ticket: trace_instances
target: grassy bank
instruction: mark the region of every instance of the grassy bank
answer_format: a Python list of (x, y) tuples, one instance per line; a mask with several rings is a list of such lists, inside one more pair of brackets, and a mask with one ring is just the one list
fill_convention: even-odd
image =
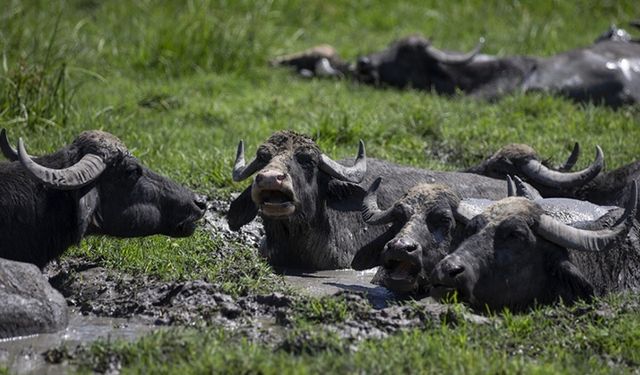
[[(589, 44), (613, 22), (622, 25), (637, 15), (634, 1), (524, 2), (485, 1), (398, 3), (394, 1), (206, 1), (168, 1), (108, 2), (81, 0), (60, 2), (7, 0), (0, 11), (0, 126), (7, 128), (12, 141), (23, 136), (31, 154), (47, 153), (68, 143), (83, 129), (102, 129), (116, 134), (150, 167), (205, 194), (216, 196), (238, 191), (245, 185), (232, 183), (230, 171), (238, 139), (245, 139), (248, 154), (275, 129), (292, 129), (315, 136), (325, 152), (336, 158), (354, 155), (358, 138), (366, 140), (368, 155), (427, 168), (451, 170), (469, 167), (508, 142), (528, 143), (554, 162), (563, 162), (575, 141), (580, 141), (584, 151), (579, 167), (589, 163), (596, 143), (604, 148), (608, 169), (636, 160), (640, 154), (640, 107), (613, 110), (542, 95), (515, 95), (493, 104), (412, 91), (379, 90), (349, 82), (298, 79), (286, 71), (268, 68), (267, 60), (274, 55), (300, 50), (319, 43), (331, 43), (347, 59), (385, 46), (393, 39), (413, 32), (431, 36), (439, 48), (468, 50), (482, 35), (487, 39), (485, 53), (547, 55)], [(317, 355), (288, 353), (229, 337), (221, 331), (158, 334), (134, 344), (113, 347), (126, 358), (125, 364), (143, 373), (147, 369), (170, 372), (187, 369), (194, 373), (214, 369), (273, 372), (370, 371), (422, 368), (442, 372), (588, 372), (627, 371), (639, 364), (638, 308), (618, 314), (616, 319), (584, 320), (564, 311), (530, 313), (491, 327), (435, 327), (366, 343), (354, 354), (347, 354), (340, 342)], [(241, 244), (228, 244), (202, 230), (188, 239), (151, 238), (131, 240), (89, 239), (70, 253), (98, 260), (109, 267), (171, 279), (204, 278), (218, 282), (228, 291), (239, 294), (276, 289), (280, 282), (252, 250)]]
[(638, 332), (640, 328), (640, 319), (637, 314), (638, 296), (617, 296), (598, 301), (595, 308), (584, 306), (569, 308), (564, 307), (539, 309), (527, 314), (517, 316), (505, 314), (487, 324), (479, 326), (462, 321), (439, 325), (427, 323), (423, 330), (404, 331), (381, 340), (368, 340), (359, 344), (356, 349), (337, 334), (320, 326), (318, 321), (298, 321), (281, 342), (271, 346), (260, 345), (219, 329), (192, 330), (188, 329), (159, 332), (132, 344), (102, 342), (81, 353), (77, 353), (72, 361), (82, 363), (85, 369), (103, 370), (122, 366), (132, 373), (258, 373), (269, 374), (292, 373), (474, 373), (526, 373), (547, 374), (570, 373), (632, 373), (640, 364)]

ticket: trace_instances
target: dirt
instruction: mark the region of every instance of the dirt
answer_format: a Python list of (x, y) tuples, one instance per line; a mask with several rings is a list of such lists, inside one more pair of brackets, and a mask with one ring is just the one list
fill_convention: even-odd
[[(204, 324), (235, 328), (253, 325), (254, 321), (264, 321), (285, 322), (295, 311), (295, 306), (313, 297), (334, 295), (358, 306), (357, 322), (342, 321), (346, 326), (363, 327), (363, 331), (380, 331), (388, 334), (398, 328), (422, 326), (423, 320), (440, 321), (446, 314), (450, 314), (449, 307), (427, 299), (407, 304), (394, 300), (392, 294), (380, 287), (366, 282), (368, 275), (349, 270), (327, 271), (303, 274), (285, 275), (285, 279), (296, 291), (290, 295), (276, 293), (235, 297), (222, 292), (220, 287), (205, 281), (163, 281), (147, 276), (133, 276), (113, 270), (109, 270), (81, 259), (66, 259), (51, 266), (47, 269), (52, 285), (61, 292), (69, 304), (81, 314), (115, 318), (135, 318), (153, 325), (170, 325), (191, 326)], [(471, 321), (483, 322), (484, 318), (468, 314)], [(358, 333), (354, 339), (367, 339), (368, 335)], [(421, 311), (422, 317), (416, 318), (416, 311)]]
[[(409, 302), (399, 301), (386, 289), (368, 282), (374, 273), (343, 270), (307, 273), (283, 269), (284, 281), (290, 286), (291, 294), (275, 293), (260, 295), (233, 296), (223, 293), (220, 286), (202, 280), (180, 281), (165, 281), (145, 275), (131, 275), (78, 258), (66, 258), (47, 266), (45, 273), (53, 287), (60, 291), (73, 311), (70, 328), (48, 338), (37, 336), (6, 343), (3, 356), (3, 343), (0, 343), (0, 363), (8, 363), (13, 372), (26, 373), (36, 368), (40, 372), (56, 373), (56, 366), (86, 349), (87, 345), (104, 335), (131, 341), (148, 332), (168, 326), (221, 327), (249, 340), (293, 352), (308, 350), (313, 340), (304, 333), (295, 333), (298, 319), (310, 319), (320, 326), (320, 330), (334, 334), (347, 346), (356, 344), (363, 339), (385, 337), (399, 330), (428, 327), (444, 322), (455, 324), (463, 320), (478, 324), (488, 323), (489, 319), (465, 311), (461, 312), (428, 299)], [(223, 201), (213, 201), (205, 219), (205, 226), (228, 241), (242, 242), (257, 248), (263, 233), (260, 223), (254, 222), (238, 232), (230, 232), (223, 215), (229, 205)], [(334, 298), (347, 306), (348, 313), (338, 318), (306, 316), (305, 307), (313, 298)], [(105, 368), (95, 368), (99, 371), (110, 371), (117, 367), (117, 360)], [(71, 335), (70, 331), (97, 332), (102, 334)], [(133, 327), (134, 334), (122, 334), (122, 327)], [(36, 340), (46, 345), (32, 345)], [(19, 354), (27, 350), (28, 356)]]

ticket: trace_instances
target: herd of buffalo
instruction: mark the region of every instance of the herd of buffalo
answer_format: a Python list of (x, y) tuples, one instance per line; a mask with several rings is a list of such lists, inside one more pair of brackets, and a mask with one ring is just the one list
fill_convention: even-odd
[[(424, 170), (366, 156), (364, 141), (360, 141), (356, 158), (336, 161), (321, 151), (312, 138), (290, 131), (277, 131), (258, 147), (255, 156), (247, 164), (243, 141), (239, 143), (232, 175), (235, 182), (253, 177), (253, 182), (232, 201), (226, 218), (230, 229), (236, 231), (259, 216), (265, 232), (258, 252), (273, 266), (311, 270), (351, 268), (358, 270), (378, 268), (373, 281), (400, 295), (429, 295), (444, 299), (453, 294), (476, 309), (520, 310), (561, 300), (568, 303), (615, 291), (640, 289), (640, 223), (637, 214), (637, 180), (640, 176), (640, 161), (609, 171), (604, 170), (604, 152), (597, 146), (595, 160), (584, 170), (572, 171), (581, 151), (578, 143), (563, 166), (548, 166), (529, 145), (509, 144), (476, 166), (457, 172)], [(207, 199), (143, 166), (114, 135), (100, 131), (84, 131), (71, 144), (47, 156), (29, 155), (21, 138), (13, 147), (4, 129), (0, 134), (0, 148), (7, 162), (0, 162), (0, 285), (9, 263), (29, 263), (42, 268), (88, 235), (104, 235), (123, 238), (161, 234), (176, 237), (191, 236), (207, 208)], [(384, 51), (361, 57), (352, 65), (341, 60), (329, 45), (274, 60), (274, 64), (294, 66), (301, 75), (350, 77), (358, 81), (377, 85), (426, 89), (445, 94), (460, 92), (491, 100), (517, 90), (553, 92), (576, 100), (616, 106), (640, 101), (640, 44), (622, 29), (612, 28), (591, 46), (544, 58), (522, 56), (498, 57), (479, 54), (482, 42), (470, 53), (447, 52), (434, 48), (428, 40), (414, 35), (395, 42)], [(0, 297), (9, 303), (0, 308), (0, 316), (13, 303), (25, 303), (11, 294), (15, 284), (0, 286)], [(0, 334), (19, 319), (2, 316)]]

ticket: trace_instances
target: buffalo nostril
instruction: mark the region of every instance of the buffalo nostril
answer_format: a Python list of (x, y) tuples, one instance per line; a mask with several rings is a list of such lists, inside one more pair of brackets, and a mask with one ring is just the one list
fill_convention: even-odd
[(286, 175), (284, 174), (280, 174), (275, 178), (279, 181), (283, 181), (286, 177)]
[(448, 275), (450, 278), (454, 278), (456, 276), (460, 274), (465, 270), (464, 266), (457, 264), (455, 265), (450, 265), (449, 269), (448, 270)]
[(207, 202), (206, 197), (202, 196), (197, 196), (194, 200), (195, 205), (199, 208), (203, 210), (206, 210), (207, 206)]
[(260, 183), (264, 178), (265, 177), (261, 174), (257, 174), (259, 175), (256, 175), (255, 180), (256, 183)]
[(397, 239), (389, 243), (388, 247), (391, 249), (404, 251), (408, 253), (413, 251), (417, 249), (418, 245), (413, 241), (405, 239)]

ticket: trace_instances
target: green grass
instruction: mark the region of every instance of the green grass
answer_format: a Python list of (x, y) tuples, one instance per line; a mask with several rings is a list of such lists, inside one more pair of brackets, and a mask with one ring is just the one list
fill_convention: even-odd
[(465, 373), (525, 373), (529, 374), (586, 373), (630, 373), (640, 365), (640, 342), (639, 338), (640, 318), (632, 306), (637, 306), (638, 296), (620, 296), (606, 299), (607, 305), (616, 312), (609, 317), (598, 310), (583, 307), (571, 308), (564, 307), (539, 309), (530, 313), (516, 316), (506, 314), (502, 319), (480, 326), (462, 321), (454, 325), (443, 325), (420, 330), (405, 331), (381, 340), (366, 340), (355, 349), (318, 325), (306, 325), (293, 329), (281, 344), (272, 348), (253, 343), (220, 329), (197, 331), (180, 329), (159, 332), (144, 338), (135, 343), (109, 342), (97, 343), (80, 354), (77, 359), (91, 368), (104, 368), (115, 358), (131, 373), (262, 373), (266, 374), (289, 373)]
[[(292, 0), (258, 2), (217, 0), (110, 2), (72, 0), (63, 2), (6, 0), (0, 8), (0, 126), (7, 128), (12, 141), (23, 136), (32, 155), (49, 152), (69, 143), (82, 129), (103, 129), (118, 135), (146, 165), (200, 192), (216, 196), (238, 191), (246, 185), (232, 183), (230, 171), (237, 141), (244, 138), (249, 154), (276, 129), (293, 129), (314, 136), (325, 152), (336, 158), (353, 156), (360, 137), (366, 141), (368, 155), (426, 168), (452, 170), (469, 167), (508, 142), (528, 143), (556, 164), (564, 160), (576, 140), (585, 150), (578, 167), (588, 164), (595, 144), (603, 146), (609, 169), (639, 159), (640, 107), (613, 110), (542, 95), (513, 95), (493, 105), (464, 98), (445, 98), (422, 92), (375, 89), (349, 82), (298, 79), (288, 72), (267, 67), (268, 58), (323, 43), (333, 44), (346, 59), (381, 48), (397, 37), (416, 32), (432, 37), (437, 47), (468, 50), (482, 36), (486, 37), (486, 53), (547, 55), (588, 44), (613, 22), (623, 26), (637, 11), (634, 1), (480, 1), (399, 3), (394, 1)], [(611, 359), (616, 372), (638, 365), (638, 312), (629, 311), (621, 319), (573, 322), (570, 317), (550, 318), (540, 312), (505, 318), (505, 324), (494, 327), (447, 327), (404, 333), (382, 341), (366, 342), (355, 354), (345, 354), (341, 341), (312, 332), (312, 340), (333, 349), (315, 355), (287, 353), (228, 338), (226, 332), (159, 334), (122, 348), (127, 365), (140, 372), (159, 370), (200, 372), (212, 369), (299, 372), (377, 372), (413, 368), (443, 372), (606, 372)], [(98, 260), (108, 267), (170, 279), (204, 278), (220, 284), (224, 290), (238, 295), (281, 288), (281, 282), (252, 250), (241, 244), (225, 244), (201, 230), (188, 239), (147, 238), (131, 240), (89, 239), (69, 253)], [(317, 321), (346, 319), (353, 313), (343, 301), (329, 299), (298, 306), (300, 329), (315, 332)]]

